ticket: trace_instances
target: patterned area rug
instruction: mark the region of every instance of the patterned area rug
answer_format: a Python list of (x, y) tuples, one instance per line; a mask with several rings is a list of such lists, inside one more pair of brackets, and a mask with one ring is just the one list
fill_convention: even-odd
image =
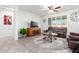
[(34, 41), (34, 43), (40, 46), (40, 47), (49, 49), (56, 50), (63, 50), (68, 48), (68, 44), (66, 39), (62, 38), (58, 38), (57, 36), (57, 40), (53, 40), (52, 38), (53, 42), (46, 41), (41, 38), (36, 38)]

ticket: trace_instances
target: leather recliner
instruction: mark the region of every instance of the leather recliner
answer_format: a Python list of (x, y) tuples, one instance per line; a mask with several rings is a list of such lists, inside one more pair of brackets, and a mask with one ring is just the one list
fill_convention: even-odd
[(69, 47), (73, 52), (79, 52), (79, 33), (70, 32), (69, 38), (67, 39)]

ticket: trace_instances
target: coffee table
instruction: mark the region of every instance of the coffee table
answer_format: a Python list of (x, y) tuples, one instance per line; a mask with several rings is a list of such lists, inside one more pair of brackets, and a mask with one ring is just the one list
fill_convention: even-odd
[(44, 37), (43, 40), (47, 40), (51, 42), (54, 40), (56, 40), (57, 33), (53, 33), (47, 32), (49, 33), (43, 33)]

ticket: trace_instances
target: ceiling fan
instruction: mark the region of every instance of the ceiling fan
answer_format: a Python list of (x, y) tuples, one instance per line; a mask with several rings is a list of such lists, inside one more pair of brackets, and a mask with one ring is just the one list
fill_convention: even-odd
[(47, 11), (58, 12), (61, 7), (62, 6), (57, 6), (51, 5), (49, 6), (45, 6), (42, 10), (46, 11), (45, 10)]
[(54, 11), (54, 12), (58, 12), (58, 10), (62, 7), (60, 6), (56, 6), (50, 5), (52, 6), (48, 6), (48, 9)]

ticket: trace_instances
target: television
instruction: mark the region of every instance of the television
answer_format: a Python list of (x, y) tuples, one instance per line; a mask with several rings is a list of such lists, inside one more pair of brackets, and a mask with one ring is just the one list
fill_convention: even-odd
[(38, 23), (34, 21), (32, 21), (31, 20), (30, 27), (38, 27)]

